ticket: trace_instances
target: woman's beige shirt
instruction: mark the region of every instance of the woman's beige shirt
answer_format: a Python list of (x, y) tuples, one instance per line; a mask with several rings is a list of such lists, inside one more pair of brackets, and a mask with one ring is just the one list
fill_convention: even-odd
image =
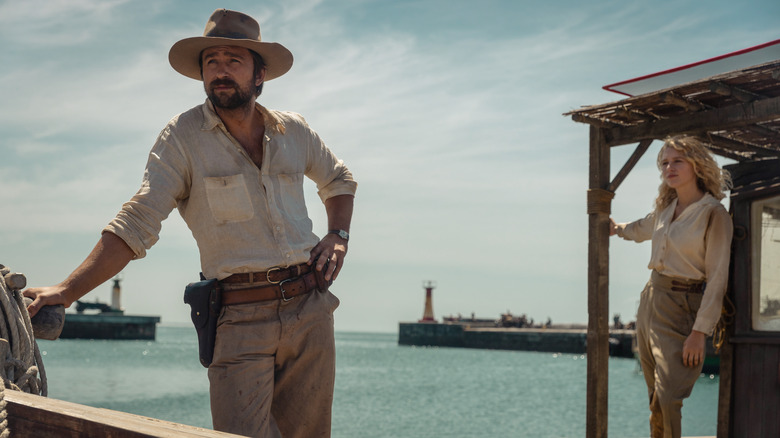
[(670, 277), (705, 281), (706, 285), (702, 301), (693, 329), (711, 335), (721, 315), (723, 297), (727, 287), (733, 226), (731, 217), (721, 203), (708, 193), (702, 199), (686, 208), (677, 219), (672, 220), (677, 203), (676, 199), (660, 213), (656, 211), (637, 221), (617, 225), (617, 234), (624, 239), (639, 242), (652, 239), (652, 251), (648, 268)]

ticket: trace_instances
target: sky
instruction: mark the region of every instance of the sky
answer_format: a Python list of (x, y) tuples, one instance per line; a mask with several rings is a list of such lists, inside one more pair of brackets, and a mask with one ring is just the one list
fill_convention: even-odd
[[(434, 316), (458, 315), (497, 318), (505, 311), (555, 323), (587, 323), (587, 247), (588, 127), (562, 115), (579, 107), (621, 100), (602, 86), (780, 39), (780, 2), (716, 0), (549, 2), (481, 0), (290, 0), (209, 2), (200, 0), (0, 0), (0, 79), (3, 97), (0, 107), (0, 263), (26, 275), (29, 287), (60, 283), (89, 254), (103, 228), (138, 189), (149, 150), (161, 129), (173, 116), (205, 101), (202, 83), (177, 74), (166, 61), (169, 48), (180, 39), (201, 35), (207, 18), (218, 6), (241, 11), (259, 20), (263, 40), (282, 43), (296, 59), (289, 73), (266, 84), (259, 102), (270, 108), (300, 112), (340, 159), (344, 160), (359, 183), (346, 264), (332, 290), (342, 302), (335, 316), (336, 331), (397, 332), (398, 322), (422, 318), (425, 281), (434, 281)], [(188, 324), (190, 311), (183, 301), (184, 285), (198, 279), (199, 259), (192, 235), (175, 210), (163, 225), (160, 239), (144, 259), (133, 261), (122, 273), (122, 305), (128, 314), (161, 315), (163, 324)], [(610, 243), (610, 310), (628, 321), (634, 318), (640, 292), (648, 278), (649, 246), (612, 239)], [(637, 219), (650, 212), (659, 182), (655, 161), (660, 143), (655, 142), (617, 192), (611, 209), (617, 222)], [(313, 184), (306, 182), (307, 202), (317, 235), (326, 232), (325, 213)], [(633, 145), (613, 148), (611, 168), (614, 176), (634, 149)], [(111, 281), (82, 299), (110, 301)]]

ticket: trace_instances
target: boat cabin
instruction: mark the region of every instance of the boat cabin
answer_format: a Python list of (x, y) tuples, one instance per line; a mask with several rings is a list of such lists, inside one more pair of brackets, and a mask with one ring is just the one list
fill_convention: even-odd
[[(587, 414), (587, 438), (607, 437), (607, 410), (609, 339), (609, 217), (612, 198), (622, 182), (653, 141), (680, 134), (695, 135), (716, 154), (737, 161), (726, 168), (731, 172), (734, 186), (730, 194), (729, 209), (734, 222), (731, 269), (724, 318), (727, 324), (721, 352), (717, 436), (780, 437), (780, 268), (780, 59), (601, 105), (589, 106), (567, 113), (574, 121), (589, 124), (590, 176), (587, 200), (589, 220)], [(634, 152), (610, 182), (610, 147), (637, 144)]]

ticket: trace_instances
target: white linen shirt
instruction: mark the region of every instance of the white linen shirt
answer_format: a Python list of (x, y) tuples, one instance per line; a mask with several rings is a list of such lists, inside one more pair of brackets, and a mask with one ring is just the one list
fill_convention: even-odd
[(357, 185), (348, 169), (330, 150), (299, 114), (269, 110), (257, 104), (256, 108), (263, 115), (265, 127), (262, 168), (258, 168), (235, 138), (229, 133), (210, 102), (202, 104), (173, 118), (161, 132), (150, 153), (141, 187), (102, 232), (112, 232), (125, 241), (139, 259), (158, 241), (162, 222), (176, 206), (190, 229), (198, 245), (204, 277), (222, 279), (236, 273), (263, 271), (276, 266), (284, 267), (306, 262), (310, 251), (320, 240), (313, 232), (304, 199), (303, 182), (305, 175), (316, 183), (320, 198), (324, 201), (334, 196), (355, 194)]
[(652, 239), (652, 251), (648, 268), (666, 276), (706, 282), (703, 298), (693, 329), (711, 335), (720, 317), (723, 299), (727, 286), (733, 225), (730, 215), (719, 201), (708, 193), (698, 201), (687, 207), (677, 218), (673, 220), (677, 199), (659, 213), (655, 211), (643, 218), (630, 223), (617, 224), (617, 234), (624, 239), (639, 242)]

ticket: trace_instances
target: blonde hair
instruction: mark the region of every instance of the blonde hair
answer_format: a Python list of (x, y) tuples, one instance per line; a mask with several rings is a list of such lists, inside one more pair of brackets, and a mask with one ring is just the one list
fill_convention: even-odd
[[(728, 171), (720, 168), (709, 151), (700, 140), (690, 136), (676, 136), (666, 138), (657, 158), (657, 167), (662, 170), (662, 158), (665, 150), (671, 147), (680, 153), (692, 166), (695, 174), (698, 188), (704, 192), (710, 194), (716, 199), (721, 200), (726, 196), (724, 192), (731, 188), (731, 178)], [(677, 198), (677, 193), (664, 182), (659, 185), (659, 193), (655, 202), (657, 211), (662, 210), (671, 204), (673, 200)]]

